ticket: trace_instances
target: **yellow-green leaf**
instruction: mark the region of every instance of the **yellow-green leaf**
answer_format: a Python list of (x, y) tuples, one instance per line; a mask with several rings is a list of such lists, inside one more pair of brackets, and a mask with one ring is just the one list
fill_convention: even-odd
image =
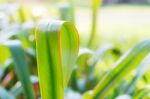
[(74, 67), (74, 64), (76, 60), (78, 54), (79, 44), (79, 40), (77, 31), (73, 24), (69, 22), (59, 21), (44, 21), (46, 22), (41, 22), (38, 26), (36, 30), (36, 45), (37, 55), (38, 71), (40, 83), (40, 87), (41, 91), (42, 99), (63, 99), (64, 97), (64, 88), (65, 88), (70, 77), (72, 71)]

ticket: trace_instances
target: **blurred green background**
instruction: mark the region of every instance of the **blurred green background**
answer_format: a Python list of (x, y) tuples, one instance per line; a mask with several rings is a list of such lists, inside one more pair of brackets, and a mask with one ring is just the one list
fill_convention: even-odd
[[(122, 55), (136, 44), (141, 41), (150, 37), (150, 0), (103, 0), (102, 6), (99, 3), (99, 6), (96, 17), (97, 17), (96, 23), (97, 25), (95, 38), (93, 40), (94, 42), (92, 48), (84, 49), (85, 55), (81, 56), (77, 61), (77, 66), (75, 70), (72, 75), (69, 85), (69, 92), (75, 91), (79, 93), (73, 93), (78, 95), (92, 89), (103, 77), (109, 71), (113, 68), (112, 66)], [(30, 70), (32, 75), (33, 82), (38, 82), (37, 73), (37, 68), (35, 48), (35, 41), (34, 30), (38, 22), (42, 20), (60, 20), (65, 19), (73, 22), (78, 30), (80, 38), (80, 48), (87, 48), (90, 37), (92, 26), (92, 0), (0, 0), (0, 44), (8, 40), (19, 40), (22, 42), (23, 50), (27, 58), (27, 62), (30, 66)], [(115, 88), (116, 92), (115, 94), (111, 93), (110, 97), (114, 97), (118, 96), (122, 94), (128, 94), (132, 96), (138, 90), (142, 88), (150, 82), (149, 77), (150, 73), (148, 72), (149, 68), (147, 65), (148, 70), (142, 70), (138, 73), (143, 75), (139, 77), (137, 81), (133, 79), (139, 74), (136, 72), (141, 70), (137, 69), (130, 73), (129, 72), (130, 76), (125, 77), (121, 83), (119, 82), (117, 87)], [(0, 54), (0, 83), (5, 87), (3, 84), (7, 75), (14, 75), (12, 71), (14, 70), (14, 64), (10, 58), (3, 56), (3, 54)], [(16, 82), (18, 82), (18, 78), (16, 76), (12, 76), (14, 77), (11, 83), (7, 84), (6, 89), (10, 91), (18, 94), (22, 93), (21, 89), (17, 89)], [(34, 83), (37, 96), (38, 97), (40, 96), (39, 91), (39, 86)], [(70, 13), (67, 8), (71, 9), (72, 5), (74, 13)], [(131, 87), (130, 92), (126, 92), (127, 89), (124, 87)], [(91, 62), (96, 57), (97, 61), (94, 63)], [(0, 52), (3, 53), (5, 49), (1, 49)], [(16, 87), (15, 91), (10, 88)], [(106, 99), (113, 99), (108, 96)], [(97, 54), (101, 57), (97, 59)], [(134, 82), (132, 87), (132, 81), (136, 81)], [(149, 99), (148, 97), (143, 99)], [(120, 97), (116, 99), (121, 99)], [(68, 4), (72, 4), (71, 6)], [(143, 67), (139, 67), (140, 69)]]
[[(149, 20), (150, 14), (150, 1), (148, 0), (104, 0), (102, 5), (99, 9), (97, 19), (97, 38), (95, 41), (95, 45), (98, 46), (98, 44), (105, 43), (115, 43), (117, 47), (118, 46), (124, 50), (127, 50), (128, 48), (133, 46), (136, 42), (149, 37), (149, 32), (150, 18)], [(53, 16), (59, 16), (58, 2), (67, 2), (67, 0), (1, 0), (1, 5), (8, 3), (12, 4), (13, 3), (18, 3), (28, 8), (27, 10), (30, 10), (36, 17), (40, 16), (40, 17), (48, 19), (49, 17), (52, 18), (56, 19), (58, 18)], [(90, 29), (91, 23), (91, 0), (74, 0), (75, 10), (75, 21), (76, 26), (78, 29), (81, 39), (81, 46), (86, 46), (87, 40), (85, 39), (89, 38)]]

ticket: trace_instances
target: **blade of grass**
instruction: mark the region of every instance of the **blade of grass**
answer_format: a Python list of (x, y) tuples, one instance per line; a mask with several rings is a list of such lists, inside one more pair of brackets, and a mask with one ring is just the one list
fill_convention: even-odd
[(9, 41), (5, 42), (2, 46), (4, 46), (8, 48), (10, 52), (10, 53), (15, 65), (13, 66), (15, 66), (15, 70), (18, 77), (23, 87), (24, 92), (25, 96), (26, 99), (34, 99), (34, 95), (31, 82), (30, 83), (29, 75), (30, 77), (29, 72), (28, 65), (25, 58), (24, 52), (22, 48), (21, 42), (16, 40), (17, 41), (13, 40), (15, 41)]
[(97, 26), (97, 19), (98, 13), (97, 13), (100, 6), (102, 2), (102, 0), (92, 0), (92, 26), (89, 40), (88, 45), (88, 47), (92, 47), (93, 45), (94, 39), (96, 35), (96, 31), (97, 27), (96, 24)]
[(139, 65), (139, 64), (150, 51), (150, 40), (146, 40), (138, 44), (130, 50), (117, 61), (115, 65), (114, 63), (114, 68), (107, 74), (106, 75), (98, 84), (94, 89), (94, 90), (91, 96), (91, 99), (102, 99), (110, 93), (108, 92), (112, 92), (112, 91), (117, 84), (128, 74)]
[(77, 31), (73, 24), (69, 22), (59, 21), (54, 21), (50, 22), (49, 21), (45, 22), (41, 22), (38, 26), (36, 30), (36, 42), (38, 70), (40, 86), (42, 99), (63, 99), (64, 97), (64, 89), (66, 86), (69, 79), (75, 62), (78, 54), (79, 40)]
[(134, 77), (132, 79), (128, 85), (128, 87), (127, 85), (125, 89), (124, 90), (126, 91), (123, 91), (127, 93), (125, 94), (131, 94), (132, 93), (134, 88), (136, 84), (139, 80), (140, 79), (141, 79), (146, 72), (150, 69), (150, 64), (149, 66), (150, 62), (149, 59), (150, 61), (150, 55), (148, 55), (141, 63), (138, 67), (136, 71), (136, 73)]

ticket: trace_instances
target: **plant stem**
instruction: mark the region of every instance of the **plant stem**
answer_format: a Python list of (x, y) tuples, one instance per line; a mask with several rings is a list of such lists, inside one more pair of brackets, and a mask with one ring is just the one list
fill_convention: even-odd
[(92, 26), (89, 40), (88, 45), (88, 47), (92, 47), (94, 42), (94, 39), (96, 35), (97, 30), (96, 32), (97, 26), (97, 17), (98, 13), (97, 13), (100, 5), (102, 2), (102, 0), (92, 0)]

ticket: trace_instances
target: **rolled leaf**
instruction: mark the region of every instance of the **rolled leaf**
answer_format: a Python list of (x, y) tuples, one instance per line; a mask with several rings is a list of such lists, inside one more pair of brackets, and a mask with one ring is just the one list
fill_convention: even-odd
[(64, 88), (65, 88), (70, 77), (72, 71), (74, 67), (74, 64), (76, 60), (78, 54), (79, 44), (79, 40), (77, 31), (73, 24), (69, 22), (59, 21), (42, 21), (38, 26), (36, 30), (36, 44), (37, 56), (38, 70), (40, 86), (41, 91), (42, 99), (63, 99), (64, 97)]

